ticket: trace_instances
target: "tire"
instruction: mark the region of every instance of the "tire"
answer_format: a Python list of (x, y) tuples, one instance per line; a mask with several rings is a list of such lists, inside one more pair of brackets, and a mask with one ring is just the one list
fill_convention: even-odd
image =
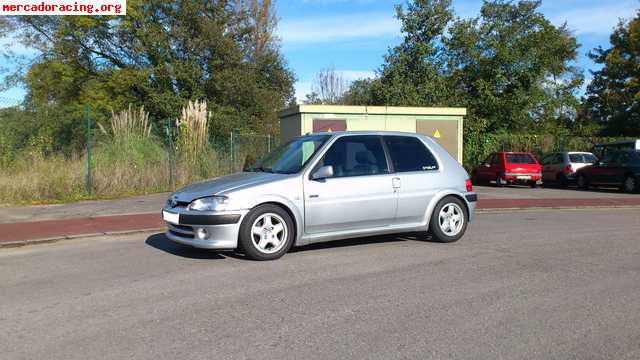
[(497, 187), (501, 187), (503, 186), (502, 182), (502, 178), (500, 174), (496, 174), (495, 185)]
[(627, 175), (624, 181), (622, 186), (622, 190), (627, 193), (633, 193), (637, 192), (639, 188), (638, 184), (638, 180), (632, 175)]
[(559, 186), (562, 188), (567, 188), (568, 186), (568, 180), (565, 174), (563, 173), (557, 177), (559, 180)]
[(289, 251), (295, 239), (295, 229), (293, 221), (287, 212), (279, 206), (267, 204), (258, 206), (251, 210), (245, 217), (240, 227), (239, 240), (239, 247), (249, 259), (260, 261), (270, 260), (274, 260), (279, 258)]
[(538, 186), (537, 182), (535, 181), (530, 181), (529, 184), (530, 187), (533, 188), (537, 188)]
[(585, 175), (583, 174), (579, 174), (577, 178), (577, 184), (578, 188), (584, 190), (588, 190), (589, 188), (589, 182)]
[[(466, 230), (469, 218), (467, 209), (463, 201), (456, 197), (448, 196), (441, 200), (435, 207), (430, 219), (429, 231), (433, 241), (443, 243), (451, 243), (459, 240), (464, 234)], [(459, 221), (455, 220), (457, 214)]]

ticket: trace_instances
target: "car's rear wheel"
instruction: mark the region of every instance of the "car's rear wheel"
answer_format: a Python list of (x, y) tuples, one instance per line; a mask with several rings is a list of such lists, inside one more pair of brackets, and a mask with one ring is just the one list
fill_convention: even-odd
[(468, 213), (465, 205), (459, 198), (451, 196), (447, 196), (437, 204), (432, 214), (429, 227), (429, 232), (432, 236), (434, 241), (445, 243), (455, 242), (463, 236), (466, 230), (468, 221)]
[(290, 248), (294, 239), (294, 229), (293, 222), (288, 213), (278, 206), (268, 204), (256, 207), (249, 212), (243, 221), (241, 225), (239, 237), (239, 246), (248, 258), (261, 261), (268, 260), (274, 260), (283, 256)]
[(584, 190), (588, 190), (589, 186), (589, 183), (585, 175), (583, 174), (579, 174), (577, 178), (577, 184), (578, 188)]
[(625, 179), (622, 187), (623, 191), (627, 192), (628, 193), (634, 193), (638, 191), (638, 182), (636, 178), (632, 175), (628, 175)]

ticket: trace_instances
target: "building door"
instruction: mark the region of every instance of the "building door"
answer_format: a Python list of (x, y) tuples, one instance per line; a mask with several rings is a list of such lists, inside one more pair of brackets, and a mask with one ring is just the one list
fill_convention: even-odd
[(320, 132), (327, 132), (344, 131), (348, 130), (347, 129), (346, 119), (313, 119), (313, 133)]
[(416, 125), (416, 132), (422, 134), (432, 137), (440, 145), (456, 160), (460, 159), (459, 154), (458, 140), (459, 128), (458, 130), (459, 123), (458, 121), (448, 120), (417, 120)]

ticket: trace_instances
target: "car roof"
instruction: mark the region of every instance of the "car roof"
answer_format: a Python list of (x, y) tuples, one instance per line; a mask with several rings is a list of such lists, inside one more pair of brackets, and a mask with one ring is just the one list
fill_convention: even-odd
[(528, 152), (512, 152), (505, 151), (501, 152), (497, 152), (500, 154), (527, 154), (532, 155), (532, 153)]
[(423, 136), (428, 136), (423, 134), (409, 132), (391, 131), (362, 130), (356, 131), (344, 131), (322, 132), (318, 132), (308, 133), (304, 136), (327, 135), (337, 136), (354, 135), (383, 135), (406, 136), (410, 136), (414, 137)]

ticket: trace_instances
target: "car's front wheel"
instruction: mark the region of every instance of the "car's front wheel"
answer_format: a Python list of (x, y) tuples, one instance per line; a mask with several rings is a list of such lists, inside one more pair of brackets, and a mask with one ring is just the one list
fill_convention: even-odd
[(289, 250), (293, 243), (295, 234), (293, 221), (287, 212), (276, 205), (267, 204), (258, 206), (251, 210), (244, 219), (241, 225), (239, 237), (239, 246), (248, 258), (261, 261), (268, 260), (274, 260), (280, 258)]
[(429, 227), (429, 231), (434, 241), (446, 243), (454, 242), (460, 239), (464, 234), (466, 230), (468, 221), (468, 213), (465, 205), (459, 198), (451, 196), (447, 196), (440, 201), (436, 206), (432, 214)]

